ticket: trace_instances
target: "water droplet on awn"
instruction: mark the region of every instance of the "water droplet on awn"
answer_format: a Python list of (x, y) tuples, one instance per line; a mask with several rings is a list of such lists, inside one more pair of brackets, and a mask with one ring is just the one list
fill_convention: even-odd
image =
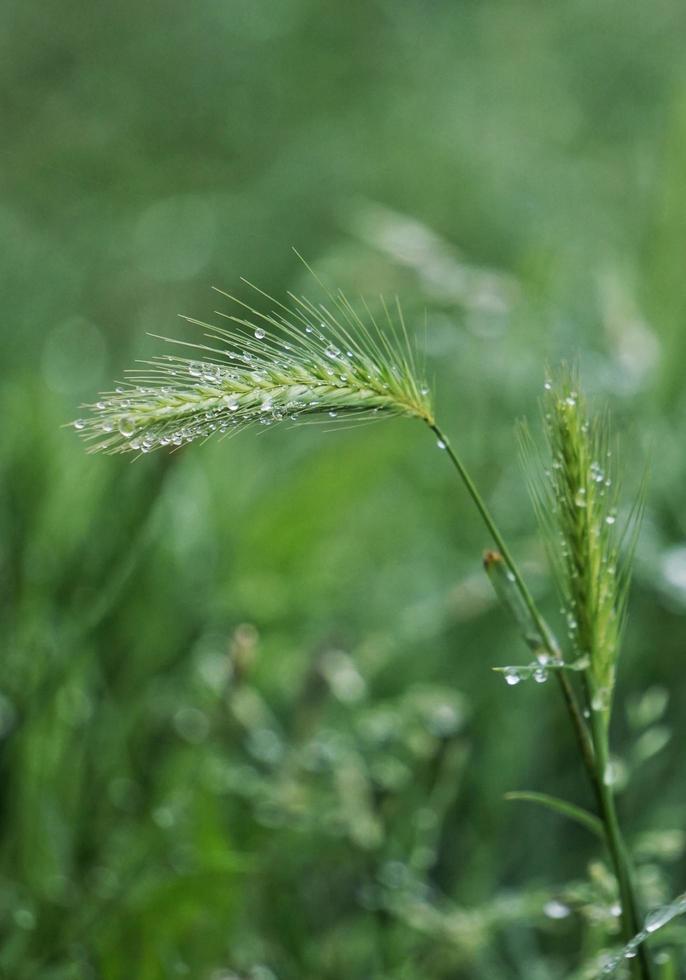
[(217, 365), (206, 365), (203, 372), (203, 378), (210, 382), (219, 380), (221, 376), (221, 368)]
[(645, 928), (647, 932), (651, 933), (656, 931), (667, 923), (673, 916), (673, 910), (669, 905), (652, 911), (647, 917), (645, 923)]

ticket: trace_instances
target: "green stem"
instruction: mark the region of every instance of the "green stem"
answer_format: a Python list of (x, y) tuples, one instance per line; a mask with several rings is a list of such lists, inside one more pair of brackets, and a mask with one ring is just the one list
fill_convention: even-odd
[[(555, 671), (573, 727), (602, 819), (608, 849), (617, 879), (622, 909), (622, 930), (626, 943), (641, 929), (632, 880), (630, 862), (618, 820), (613, 793), (605, 778), (609, 760), (607, 729), (599, 712), (591, 709), (591, 734), (586, 725), (573, 688), (564, 671)], [(428, 424), (445, 450), (509, 569), (523, 601), (543, 640), (548, 653), (556, 659), (560, 658), (560, 648), (551, 630), (541, 615), (510, 551), (472, 479), (446, 437), (435, 423)], [(636, 980), (651, 980), (651, 968), (645, 947), (641, 944), (636, 960), (632, 965), (632, 972)]]
[[(445, 450), (476, 507), (514, 579), (515, 584), (530, 615), (537, 627), (547, 651), (556, 660), (561, 658), (560, 648), (550, 628), (541, 615), (512, 555), (478, 490), (459, 457), (452, 448), (445, 435), (434, 422), (430, 427)], [(598, 803), (600, 803), (598, 780), (592, 741), (585, 723), (573, 688), (564, 670), (555, 672), (565, 704), (571, 720), (587, 772), (592, 784)]]
[[(591, 719), (591, 726), (598, 768), (598, 783), (600, 791), (600, 813), (603, 821), (607, 846), (612, 862), (618, 886), (622, 911), (621, 919), (623, 940), (627, 943), (642, 929), (633, 883), (631, 863), (619, 824), (614, 795), (608, 775), (608, 769), (610, 761), (606, 719), (602, 711), (592, 710)], [(638, 980), (651, 980), (651, 965), (645, 945), (641, 944), (638, 948), (638, 955), (632, 965), (632, 975)]]

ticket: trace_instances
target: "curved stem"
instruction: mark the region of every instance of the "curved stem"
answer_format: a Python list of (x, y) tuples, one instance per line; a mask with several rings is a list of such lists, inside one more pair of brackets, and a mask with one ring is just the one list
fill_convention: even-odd
[[(617, 880), (622, 910), (622, 928), (624, 939), (628, 942), (641, 928), (632, 880), (630, 862), (619, 824), (612, 790), (606, 781), (609, 753), (606, 727), (599, 712), (591, 709), (591, 733), (585, 722), (574, 690), (564, 671), (560, 670), (555, 672), (568, 711), (603, 824), (606, 842)], [(514, 583), (549, 653), (556, 659), (561, 657), (560, 648), (550, 628), (543, 618), (508, 547), (477, 488), (459, 457), (452, 448), (446, 436), (434, 422), (428, 424), (451, 461), (513, 577)], [(636, 960), (632, 965), (632, 972), (636, 980), (651, 980), (651, 970), (647, 952), (641, 944)]]
[[(555, 659), (561, 659), (561, 651), (552, 631), (541, 615), (517, 565), (509, 549), (477, 488), (459, 457), (452, 448), (446, 436), (434, 422), (429, 426), (443, 446), (479, 513), (513, 577), (516, 586), (527, 609), (540, 634), (548, 653)], [(600, 790), (595, 762), (593, 745), (573, 688), (564, 670), (555, 672), (566, 707), (570, 717), (582, 757), (598, 803), (600, 806)]]

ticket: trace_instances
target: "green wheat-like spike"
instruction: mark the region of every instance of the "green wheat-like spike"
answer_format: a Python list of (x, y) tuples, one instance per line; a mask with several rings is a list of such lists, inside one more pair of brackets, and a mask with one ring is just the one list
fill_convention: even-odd
[(620, 558), (621, 535), (617, 528), (617, 480), (607, 413), (590, 414), (575, 371), (563, 369), (555, 379), (547, 382), (544, 403), (545, 429), (550, 458), (546, 485), (535, 492), (537, 508), (549, 530), (549, 546), (563, 595), (570, 638), (578, 655), (589, 659), (589, 675), (596, 706), (604, 710), (609, 708), (615, 680), (615, 672), (624, 615), (628, 570)]
[(231, 324), (225, 328), (189, 318), (184, 319), (204, 329), (208, 344), (158, 338), (188, 349), (192, 357), (169, 354), (157, 356), (127, 374), (127, 381), (113, 391), (103, 393), (96, 403), (84, 406), (89, 414), (73, 423), (95, 453), (149, 452), (162, 446), (174, 448), (198, 439), (229, 435), (252, 424), (268, 425), (284, 421), (358, 422), (391, 415), (418, 417), (430, 425), (434, 422), (428, 388), (417, 373), (415, 353), (399, 308), (395, 319), (384, 304), (384, 324), (382, 329), (368, 312), (363, 319), (342, 294), (328, 295), (328, 304), (317, 304), (305, 298), (290, 295), (290, 307), (253, 288), (274, 305), (268, 314), (235, 299), (240, 315), (217, 312)]

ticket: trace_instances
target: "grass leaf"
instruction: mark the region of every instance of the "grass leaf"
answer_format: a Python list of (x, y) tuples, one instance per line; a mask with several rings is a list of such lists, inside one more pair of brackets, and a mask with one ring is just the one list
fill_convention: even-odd
[(547, 794), (530, 791), (513, 791), (505, 794), (504, 799), (511, 801), (519, 801), (536, 803), (580, 824), (604, 841), (604, 833), (601, 821), (588, 811), (576, 805)]

